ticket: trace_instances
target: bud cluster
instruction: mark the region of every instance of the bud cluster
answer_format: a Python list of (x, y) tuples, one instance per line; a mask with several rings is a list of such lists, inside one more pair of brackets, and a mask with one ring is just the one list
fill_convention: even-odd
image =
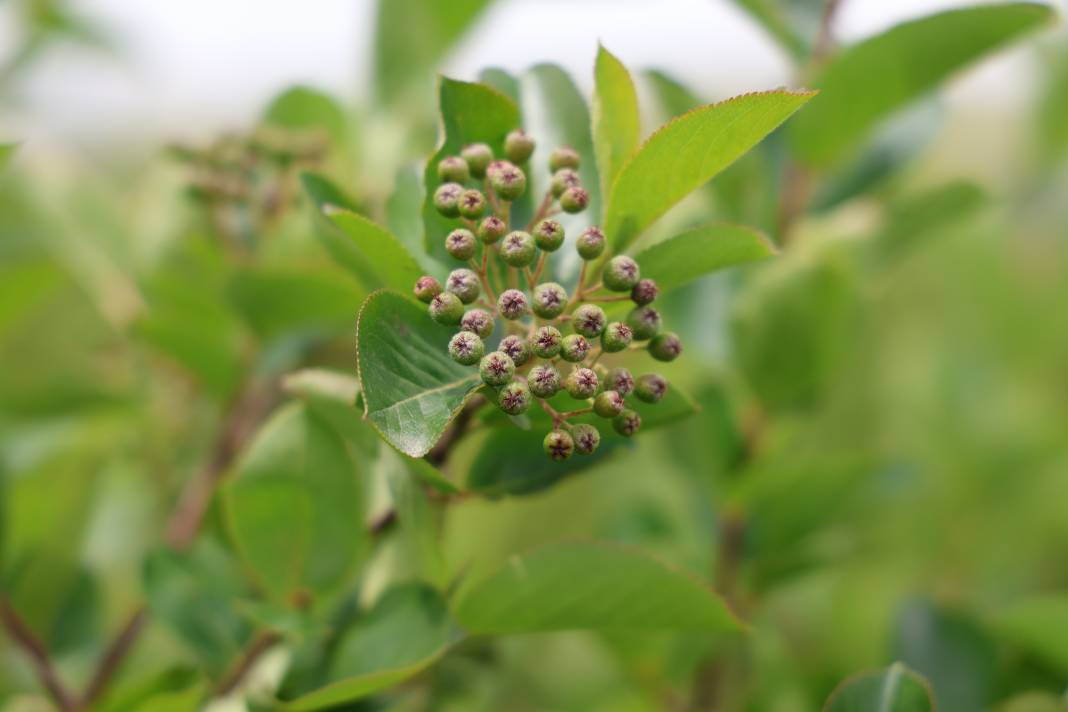
[[(607, 368), (598, 363), (603, 355), (643, 349), (655, 360), (672, 361), (683, 349), (677, 334), (662, 331), (661, 315), (652, 304), (660, 292), (655, 281), (641, 277), (640, 265), (629, 255), (608, 255), (606, 236), (598, 227), (589, 227), (574, 239), (574, 247), (582, 261), (582, 269), (572, 293), (556, 282), (540, 280), (550, 255), (564, 246), (565, 230), (552, 215), (583, 212), (590, 198), (579, 177), (580, 154), (568, 147), (556, 148), (549, 157), (550, 186), (530, 224), (520, 230), (511, 224), (510, 204), (526, 192), (528, 163), (535, 149), (535, 140), (518, 128), (505, 137), (503, 158), (496, 157), (488, 144), (468, 144), (458, 155), (445, 157), (436, 165), (439, 182), (431, 198), (436, 211), (458, 223), (443, 239), (446, 252), (467, 265), (453, 270), (443, 284), (429, 275), (419, 278), (414, 287), (415, 297), (428, 304), (429, 316), (438, 323), (459, 328), (448, 344), (449, 356), (462, 365), (477, 366), (483, 383), (494, 391), (497, 407), (511, 415), (520, 415), (536, 403), (553, 418), (553, 428), (544, 439), (544, 451), (553, 460), (567, 460), (573, 453), (591, 455), (600, 445), (601, 433), (594, 424), (569, 422), (588, 413), (609, 420), (615, 432), (628, 437), (640, 430), (641, 416), (627, 405), (628, 397), (655, 404), (665, 395), (668, 385), (664, 377), (650, 372), (635, 378), (626, 367)], [(629, 301), (634, 305), (622, 320), (610, 321), (601, 303)], [(577, 408), (562, 412), (547, 401), (563, 394), (576, 401)], [(494, 351), (487, 347), (487, 341), (499, 327), (502, 333)]]

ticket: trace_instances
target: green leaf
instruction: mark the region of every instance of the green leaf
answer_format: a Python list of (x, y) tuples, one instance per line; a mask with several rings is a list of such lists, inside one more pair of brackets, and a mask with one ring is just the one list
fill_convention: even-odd
[(413, 457), (421, 457), (428, 452), (463, 406), (466, 399), (480, 384), (477, 370), (459, 365), (449, 358), (446, 347), (453, 330), (433, 322), (427, 315), (425, 308), (395, 293), (381, 290), (369, 296), (360, 311), (357, 326), (357, 360), (359, 377), (364, 390), (365, 414), (383, 437), (398, 450)]
[(3, 144), (0, 144), (0, 170), (4, 169), (10, 161), (17, 149), (19, 144), (17, 143), (7, 143)]
[(986, 54), (1051, 21), (1055, 15), (1048, 5), (1030, 2), (1015, 2), (951, 10), (902, 24), (844, 50), (823, 70), (813, 84), (821, 92), (788, 131), (795, 154), (809, 164), (823, 166), (831, 164), (854, 148), (876, 124), (899, 108), (933, 89), (955, 72)]
[(327, 684), (286, 704), (288, 710), (310, 710), (333, 706), (358, 699), (384, 688), (392, 686), (418, 673), (435, 662), (460, 635), (453, 622), (442, 598), (436, 591), (422, 584), (406, 584), (388, 590), (371, 610), (342, 635), (330, 666)]
[(334, 400), (350, 406), (354, 405), (357, 396), (360, 390), (359, 383), (354, 376), (341, 372), (315, 368), (307, 368), (288, 374), (283, 380), (283, 388), (289, 393), (309, 397), (316, 397)]
[(439, 90), (439, 106), (442, 130), (437, 150), (426, 164), (424, 178), (426, 189), (422, 210), (427, 251), (432, 255), (442, 257), (446, 255), (443, 245), (444, 235), (461, 223), (443, 217), (434, 209), (432, 201), (434, 191), (440, 183), (436, 170), (437, 163), (446, 155), (457, 155), (464, 146), (477, 142), (488, 143), (496, 155), (502, 155), (504, 139), (508, 132), (520, 125), (519, 108), (510, 98), (485, 84), (467, 83), (441, 76)]
[(1001, 636), (1038, 657), (1062, 672), (1068, 673), (1068, 595), (1049, 594), (1022, 600), (1009, 607), (994, 619), (994, 628)]
[(812, 97), (812, 92), (770, 91), (744, 95), (719, 103), (697, 108), (669, 122), (652, 135), (622, 168), (611, 189), (605, 221), (606, 231), (616, 252), (623, 250), (646, 228), (686, 195), (709, 180), (749, 150)]
[(1063, 118), (1068, 115), (1068, 52), (1061, 51), (1060, 55), (1049, 63), (1049, 74), (1045, 87), (1045, 94), (1039, 104), (1037, 131), (1042, 151), (1042, 160), (1051, 163), (1058, 161), (1068, 149), (1068, 123)]
[(394, 181), (394, 189), (386, 204), (386, 224), (390, 231), (421, 266), (426, 274), (443, 278), (447, 271), (445, 267), (427, 254), (424, 239), (424, 229), (421, 211), (424, 195), (422, 165), (412, 163), (399, 168)]
[(305, 86), (294, 86), (284, 91), (269, 104), (264, 113), (264, 122), (290, 130), (318, 130), (326, 132), (337, 145), (346, 145), (349, 140), (349, 119), (346, 112), (333, 97), (320, 90)]
[(775, 255), (777, 251), (767, 236), (751, 228), (739, 225), (720, 223), (696, 228), (656, 244), (638, 253), (635, 258), (641, 266), (642, 276), (655, 280), (663, 291), (675, 289), (707, 274), (729, 267), (765, 259)]
[(621, 630), (652, 629), (699, 630), (722, 633), (738, 632), (743, 627), (715, 592), (703, 581), (629, 548), (597, 543), (565, 543), (550, 545), (510, 559), (506, 566), (470, 588), (463, 594), (455, 608), (456, 619), (472, 634), (500, 634), (587, 629)]
[(917, 195), (910, 195), (889, 205), (885, 225), (871, 245), (875, 258), (884, 262), (901, 257), (942, 233), (949, 227), (976, 214), (987, 203), (987, 195), (981, 187), (968, 181), (960, 180), (932, 188)]
[(229, 299), (255, 332), (266, 341), (295, 332), (332, 333), (348, 332), (351, 328), (352, 318), (363, 296), (362, 292), (349, 281), (327, 272), (300, 271), (288, 269), (245, 269), (233, 275), (227, 288)]
[(359, 470), (339, 436), (299, 402), (282, 408), (261, 428), (237, 467), (236, 475), (223, 488), (223, 502), (229, 528), (242, 559), (262, 586), (280, 599), (307, 586), (314, 591), (328, 590), (342, 581), (363, 554), (366, 545), (362, 486), (357, 480)]
[(485, 84), (495, 89), (509, 98), (519, 106), (521, 99), (521, 88), (518, 79), (506, 70), (498, 67), (489, 67), (480, 72), (478, 78), (479, 83)]
[(831, 695), (824, 708), (824, 712), (933, 712), (935, 708), (928, 685), (924, 679), (900, 663), (895, 663), (885, 670), (858, 675), (842, 682)]
[(621, 168), (638, 147), (641, 136), (638, 100), (634, 84), (626, 67), (604, 47), (599, 45), (595, 65), (595, 87), (592, 107), (592, 123), (597, 162), (603, 186), (603, 192), (607, 194)]
[(801, 33), (793, 30), (799, 24), (787, 15), (776, 0), (735, 0), (736, 4), (743, 8), (773, 38), (796, 60), (804, 60), (810, 52), (809, 42)]

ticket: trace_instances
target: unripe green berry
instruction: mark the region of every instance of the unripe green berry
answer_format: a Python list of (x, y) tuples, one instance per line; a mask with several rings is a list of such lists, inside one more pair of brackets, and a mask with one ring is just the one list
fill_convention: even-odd
[(575, 451), (579, 454), (586, 455), (593, 454), (599, 446), (601, 439), (599, 430), (594, 426), (590, 424), (578, 424), (573, 427), (571, 434), (575, 444)]
[(655, 300), (659, 293), (659, 288), (657, 284), (654, 280), (646, 278), (638, 281), (631, 290), (631, 298), (634, 303), (640, 306), (646, 305), (651, 303)]
[(617, 367), (609, 370), (604, 380), (604, 386), (606, 390), (614, 390), (624, 397), (633, 391), (635, 387), (635, 381), (629, 370), (621, 367)]
[(634, 340), (641, 341), (650, 339), (657, 334), (661, 326), (661, 317), (658, 311), (650, 306), (640, 306), (631, 310), (626, 317), (626, 323), (633, 331)]
[(561, 208), (567, 213), (572, 214), (582, 212), (588, 206), (590, 198), (588, 193), (583, 187), (570, 187), (560, 196), (559, 200)]
[(602, 275), (602, 280), (605, 287), (612, 291), (619, 292), (628, 292), (637, 284), (640, 278), (640, 269), (637, 262), (631, 257), (624, 255), (619, 255), (610, 259), (605, 266)]
[(591, 226), (578, 236), (576, 243), (576, 248), (581, 258), (585, 260), (591, 260), (600, 256), (604, 251), (606, 243), (606, 239), (604, 234), (599, 228)]
[(668, 385), (667, 380), (658, 374), (651, 373), (640, 376), (637, 380), (634, 392), (636, 397), (640, 400), (647, 403), (656, 403), (660, 401), (666, 393)]
[(547, 363), (536, 366), (527, 373), (528, 385), (532, 394), (540, 398), (550, 398), (556, 394), (560, 389), (561, 385), (561, 376), (559, 372), (552, 364)]
[(459, 324), (464, 312), (463, 305), (459, 297), (450, 292), (441, 292), (431, 299), (428, 307), (428, 311), (432, 319), (437, 323), (450, 326)]
[(515, 371), (515, 366), (512, 360), (504, 352), (496, 351), (486, 355), (480, 360), (479, 367), (480, 377), (485, 384), (492, 386), (501, 386), (511, 381)]
[(433, 197), (433, 203), (436, 210), (445, 217), (458, 217), (460, 213), (459, 210), (459, 200), (464, 191), (463, 187), (458, 183), (451, 182), (440, 185), (436, 190)]
[(491, 186), (494, 191), (502, 200), (513, 201), (522, 195), (526, 187), (526, 177), (524, 172), (510, 162), (500, 161), (493, 164), (488, 171)]
[(476, 239), (473, 233), (466, 229), (460, 228), (450, 232), (445, 241), (445, 247), (447, 252), (456, 259), (464, 261), (468, 260), (474, 255), (476, 247)]
[(564, 168), (578, 169), (581, 159), (577, 151), (568, 146), (562, 146), (557, 148), (550, 154), (549, 161), (550, 171), (555, 172)]
[(534, 262), (536, 255), (536, 249), (534, 239), (529, 233), (522, 231), (514, 231), (505, 236), (500, 247), (500, 254), (505, 263), (514, 267), (526, 267)]
[(479, 190), (474, 189), (470, 189), (465, 191), (460, 197), (459, 202), (459, 211), (461, 216), (472, 220), (480, 218), (484, 214), (487, 204), (485, 197)]
[(493, 160), (493, 154), (491, 149), (486, 143), (475, 143), (464, 147), (461, 152), (461, 156), (469, 166), (470, 173), (473, 177), (481, 179), (486, 175), (487, 168)]
[(683, 349), (679, 337), (674, 332), (665, 332), (654, 337), (650, 342), (648, 348), (649, 352), (654, 359), (666, 362), (672, 361), (680, 355)]
[(536, 224), (534, 228), (533, 233), (537, 246), (543, 250), (550, 252), (556, 251), (563, 243), (565, 237), (565, 233), (562, 226), (558, 221), (550, 219), (543, 219)]
[(547, 434), (543, 442), (545, 452), (553, 461), (562, 461), (570, 458), (575, 449), (575, 444), (571, 435), (566, 430), (556, 429)]
[(640, 416), (636, 411), (629, 409), (625, 409), (612, 419), (612, 423), (614, 430), (621, 435), (627, 437), (633, 436), (640, 428), (642, 421)]
[(568, 299), (567, 291), (560, 285), (552, 282), (547, 282), (538, 285), (534, 288), (532, 298), (532, 307), (535, 314), (543, 319), (552, 319), (561, 314), (566, 306)]
[(517, 367), (524, 365), (532, 356), (532, 350), (528, 341), (523, 337), (516, 335), (508, 335), (501, 340), (498, 346), (498, 350), (508, 355)]
[(560, 355), (563, 360), (574, 363), (582, 361), (586, 356), (591, 348), (587, 339), (583, 336), (579, 334), (571, 334), (564, 337), (561, 343)]
[(459, 268), (451, 272), (448, 277), (446, 283), (446, 291), (455, 294), (463, 304), (469, 304), (475, 301), (478, 297), (480, 293), (480, 284), (478, 275), (472, 270), (465, 268)]
[(507, 158), (514, 163), (521, 164), (526, 162), (532, 154), (535, 148), (535, 142), (526, 132), (521, 129), (515, 129), (506, 136), (504, 147)]
[(498, 310), (503, 319), (514, 320), (521, 318), (529, 312), (529, 304), (526, 295), (522, 292), (516, 289), (507, 289), (499, 295), (497, 304)]
[(562, 340), (562, 335), (555, 327), (549, 326), (542, 326), (536, 330), (532, 342), (532, 349), (535, 355), (541, 358), (549, 359), (555, 357), (559, 352)]
[(571, 322), (575, 332), (589, 338), (595, 338), (601, 335), (606, 327), (607, 319), (604, 310), (595, 304), (583, 304), (574, 311)]
[(570, 396), (576, 399), (583, 400), (593, 397), (598, 391), (600, 384), (599, 380), (595, 372), (589, 368), (579, 367), (573, 369), (569, 374), (565, 380), (564, 386)]
[(619, 414), (625, 407), (623, 396), (617, 392), (612, 390), (605, 390), (598, 394), (594, 401), (593, 409), (596, 414), (602, 417), (608, 418), (612, 418)]
[(444, 182), (463, 183), (467, 181), (470, 177), (470, 169), (467, 162), (462, 158), (458, 156), (446, 156), (437, 164), (437, 173), (440, 180)]
[(563, 168), (553, 173), (550, 183), (550, 189), (554, 198), (558, 199), (568, 188), (581, 186), (581, 182), (579, 174), (574, 170), (570, 168)]
[(436, 279), (430, 276), (424, 275), (417, 280), (413, 288), (413, 292), (417, 299), (425, 303), (429, 303), (436, 296), (442, 292), (442, 286)]
[(487, 338), (493, 333), (495, 326), (493, 317), (490, 313), (482, 309), (473, 309), (466, 312), (461, 319), (461, 330), (476, 334), (482, 338)]
[(631, 342), (633, 337), (633, 332), (629, 327), (621, 322), (611, 322), (605, 329), (601, 337), (601, 342), (603, 350), (610, 353), (622, 351), (627, 348)]
[(453, 336), (449, 343), (448, 350), (452, 359), (463, 365), (475, 365), (484, 355), (484, 344), (479, 336), (469, 331), (461, 331)]
[(498, 407), (503, 411), (511, 415), (520, 415), (528, 409), (532, 401), (532, 395), (526, 382), (515, 380), (502, 387), (498, 394), (497, 401)]
[(478, 237), (486, 244), (492, 244), (497, 242), (507, 231), (507, 224), (500, 218), (496, 216), (489, 216), (484, 218), (478, 227)]

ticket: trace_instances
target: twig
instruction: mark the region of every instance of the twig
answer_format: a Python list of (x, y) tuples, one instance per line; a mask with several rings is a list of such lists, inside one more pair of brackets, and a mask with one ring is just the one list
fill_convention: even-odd
[(426, 456), (427, 461), (436, 466), (440, 466), (445, 463), (455, 444), (462, 436), (475, 413), (489, 401), (484, 397), (478, 396), (471, 399), (454, 420), (450, 426)]
[(131, 650), (147, 620), (147, 610), (142, 605), (130, 617), (108, 647), (101, 659), (76, 709), (89, 708), (101, 696)]
[(530, 232), (537, 223), (550, 215), (553, 202), (553, 196), (550, 188), (546, 193), (532, 218), (525, 228), (525, 232)]
[(272, 631), (258, 633), (243, 654), (217, 685), (215, 693), (219, 696), (224, 696), (232, 692), (239, 687), (260, 657), (281, 640), (280, 636)]
[(11, 640), (26, 653), (34, 667), (40, 682), (61, 711), (66, 712), (75, 709), (73, 698), (58, 676), (45, 645), (41, 642), (13, 608), (7, 596), (2, 596), (0, 600), (0, 619)]
[(586, 301), (593, 302), (610, 302), (627, 301), (632, 298), (628, 295), (618, 295), (608, 296), (586, 297)]

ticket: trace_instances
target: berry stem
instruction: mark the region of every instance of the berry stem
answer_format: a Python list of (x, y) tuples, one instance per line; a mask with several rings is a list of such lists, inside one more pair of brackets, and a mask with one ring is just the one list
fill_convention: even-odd
[(500, 215), (500, 207), (495, 193), (492, 188), (488, 177), (483, 180), (483, 191), (486, 195), (494, 215)]
[(552, 418), (554, 428), (562, 426), (571, 429), (572, 426), (568, 423), (566, 421), (568, 414), (563, 414), (557, 411), (543, 399), (538, 399), (541, 406)]
[(590, 302), (611, 302), (626, 301), (632, 298), (628, 295), (619, 295), (617, 296), (610, 296), (588, 297), (585, 299)]
[(593, 411), (593, 407), (588, 407), (579, 409), (562, 413), (559, 414), (562, 419), (567, 419), (589, 413)]
[(540, 256), (534, 272), (532, 276), (528, 267), (526, 271), (528, 280), (528, 286), (532, 289), (537, 283), (543, 271), (547, 259), (548, 253), (543, 251)]
[(529, 233), (538, 222), (552, 214), (553, 195), (551, 189), (546, 191), (545, 195), (535, 213), (524, 230)]
[(589, 363), (587, 367), (592, 368), (597, 362), (604, 353), (603, 349), (598, 349), (595, 355), (594, 353), (592, 360)]
[(487, 250), (483, 248), (483, 254), (481, 267), (473, 258), (469, 260), (469, 264), (478, 275), (482, 284), (483, 289), (490, 303), (486, 305), (494, 314), (496, 310), (496, 296), (492, 288), (488, 279), (486, 270), (487, 258)]

